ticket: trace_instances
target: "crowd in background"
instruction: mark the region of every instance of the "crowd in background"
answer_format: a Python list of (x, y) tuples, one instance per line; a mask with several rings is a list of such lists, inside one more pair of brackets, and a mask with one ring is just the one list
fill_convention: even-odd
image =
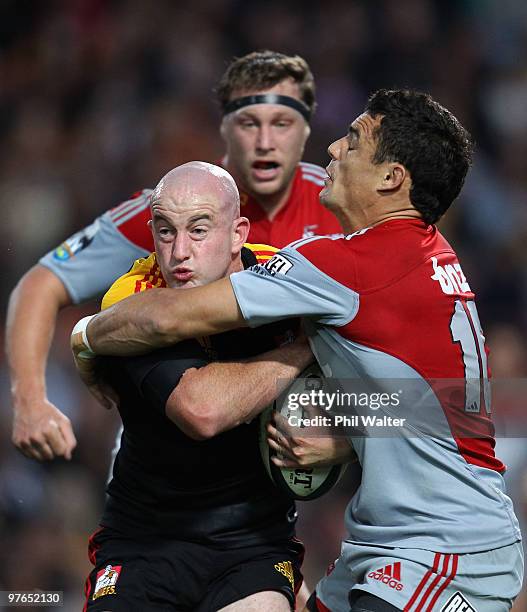
[[(522, 0), (307, 0), (289, 1), (195, 0), (191, 3), (136, 0), (4, 0), (0, 5), (0, 238), (4, 266), (0, 288), (2, 312), (16, 280), (45, 252), (141, 187), (152, 187), (170, 168), (193, 159), (218, 161), (223, 153), (218, 127), (221, 116), (211, 91), (231, 58), (264, 47), (307, 58), (316, 78), (318, 105), (304, 159), (326, 166), (328, 144), (341, 135), (363, 107), (369, 93), (379, 87), (408, 86), (427, 91), (455, 113), (476, 139), (475, 161), (463, 192), (441, 226), (458, 253), (465, 273), (478, 296), (478, 308), (491, 351), (490, 361), (494, 378), (527, 379), (527, 4)], [(72, 420), (79, 443), (72, 460), (41, 464), (23, 458), (10, 444), (11, 417), (5, 356), (0, 363), (0, 590), (38, 588), (64, 590), (67, 611), (81, 609), (83, 583), (89, 568), (86, 551), (88, 534), (96, 528), (104, 497), (104, 488), (118, 416), (97, 406), (82, 387), (72, 367), (67, 340), (74, 321), (98, 307), (92, 304), (62, 313), (48, 371), (49, 396)], [(334, 492), (316, 502), (300, 504), (300, 532), (308, 544), (305, 570), (311, 584), (338, 553), (344, 507), (354, 483), (349, 475)], [(510, 469), (507, 478), (520, 520), (527, 520), (527, 451), (524, 438), (500, 439), (499, 449)], [(507, 421), (501, 432), (510, 436), (519, 431)]]

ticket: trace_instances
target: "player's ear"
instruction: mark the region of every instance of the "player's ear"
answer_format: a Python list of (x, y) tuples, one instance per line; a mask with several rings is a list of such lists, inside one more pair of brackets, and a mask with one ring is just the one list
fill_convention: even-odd
[(382, 192), (393, 191), (399, 189), (402, 185), (407, 177), (409, 176), (406, 169), (402, 164), (395, 162), (384, 164), (380, 169), (380, 183), (378, 190)]
[(228, 117), (223, 117), (223, 118), (220, 125), (220, 134), (223, 140), (226, 141), (227, 139), (227, 125)]
[(247, 240), (250, 228), (250, 224), (249, 220), (245, 217), (239, 217), (233, 221), (233, 241), (232, 250), (233, 254), (239, 253), (244, 244)]
[(305, 144), (311, 133), (311, 128), (309, 124), (307, 122), (305, 126), (304, 139), (304, 146)]
[(154, 233), (154, 228), (152, 219), (150, 219), (147, 223), (147, 225), (152, 233), (153, 235)]

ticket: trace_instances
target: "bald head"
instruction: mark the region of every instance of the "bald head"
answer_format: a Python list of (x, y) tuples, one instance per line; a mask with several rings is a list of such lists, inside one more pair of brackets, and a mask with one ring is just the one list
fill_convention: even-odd
[(206, 202), (217, 205), (217, 211), (223, 220), (230, 222), (240, 216), (240, 198), (237, 186), (231, 175), (221, 167), (201, 161), (192, 161), (179, 166), (171, 170), (162, 178), (154, 190), (151, 199), (152, 210), (160, 202), (167, 199), (178, 209), (201, 205)]
[(172, 170), (163, 177), (153, 192), (151, 199), (152, 220), (151, 224), (158, 262), (165, 280), (170, 287), (187, 287), (198, 286), (216, 280), (242, 268), (240, 253), (249, 231), (249, 221), (244, 217), (240, 217), (240, 201), (238, 189), (231, 175), (222, 168), (203, 162), (193, 161), (180, 166)]

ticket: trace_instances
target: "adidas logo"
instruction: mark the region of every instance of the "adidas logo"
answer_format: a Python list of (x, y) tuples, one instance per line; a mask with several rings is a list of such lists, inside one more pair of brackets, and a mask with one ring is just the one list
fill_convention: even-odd
[(375, 571), (369, 572), (368, 577), (378, 581), (397, 591), (401, 591), (404, 587), (401, 581), (401, 562), (396, 562), (386, 566)]

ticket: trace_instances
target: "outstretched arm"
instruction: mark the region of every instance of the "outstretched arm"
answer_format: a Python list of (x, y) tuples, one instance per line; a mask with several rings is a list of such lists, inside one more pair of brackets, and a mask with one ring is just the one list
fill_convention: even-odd
[(27, 457), (43, 461), (62, 456), (69, 460), (76, 443), (70, 420), (47, 399), (45, 379), (46, 363), (55, 327), (56, 318), (60, 309), (72, 302), (63, 284), (55, 274), (43, 266), (35, 265), (21, 279), (11, 294), (8, 307), (6, 327), (6, 347), (11, 379), (11, 391), (14, 414), (12, 437), (13, 443)]
[[(165, 347), (189, 338), (216, 334), (231, 329), (247, 326), (240, 311), (229, 279), (222, 279), (202, 287), (182, 290), (166, 289), (155, 289), (135, 294), (99, 313), (90, 320), (86, 329), (86, 334), (90, 346), (96, 354), (121, 356), (144, 354), (156, 348)], [(81, 333), (72, 335), (72, 348), (75, 356), (86, 349)]]
[[(285, 318), (306, 317), (325, 325), (342, 326), (350, 322), (357, 313), (359, 304), (358, 294), (348, 287), (336, 281), (316, 267), (313, 263), (294, 250), (287, 247), (262, 266), (233, 274), (227, 279), (222, 279), (203, 287), (181, 290), (157, 289), (133, 295), (94, 317), (87, 326), (87, 340), (96, 354), (133, 355), (142, 354), (159, 347), (165, 347), (185, 339), (213, 334), (247, 325), (256, 326)], [(79, 333), (73, 338), (72, 345), (75, 355), (86, 348)], [(322, 251), (327, 247), (325, 239), (320, 239)]]
[(314, 359), (306, 339), (302, 338), (290, 344), (267, 352), (243, 362), (231, 363), (215, 362), (201, 368), (193, 368), (186, 371), (168, 399), (166, 406), (166, 415), (191, 437), (199, 439), (209, 438), (251, 420), (278, 396), (290, 382), (304, 370)]

